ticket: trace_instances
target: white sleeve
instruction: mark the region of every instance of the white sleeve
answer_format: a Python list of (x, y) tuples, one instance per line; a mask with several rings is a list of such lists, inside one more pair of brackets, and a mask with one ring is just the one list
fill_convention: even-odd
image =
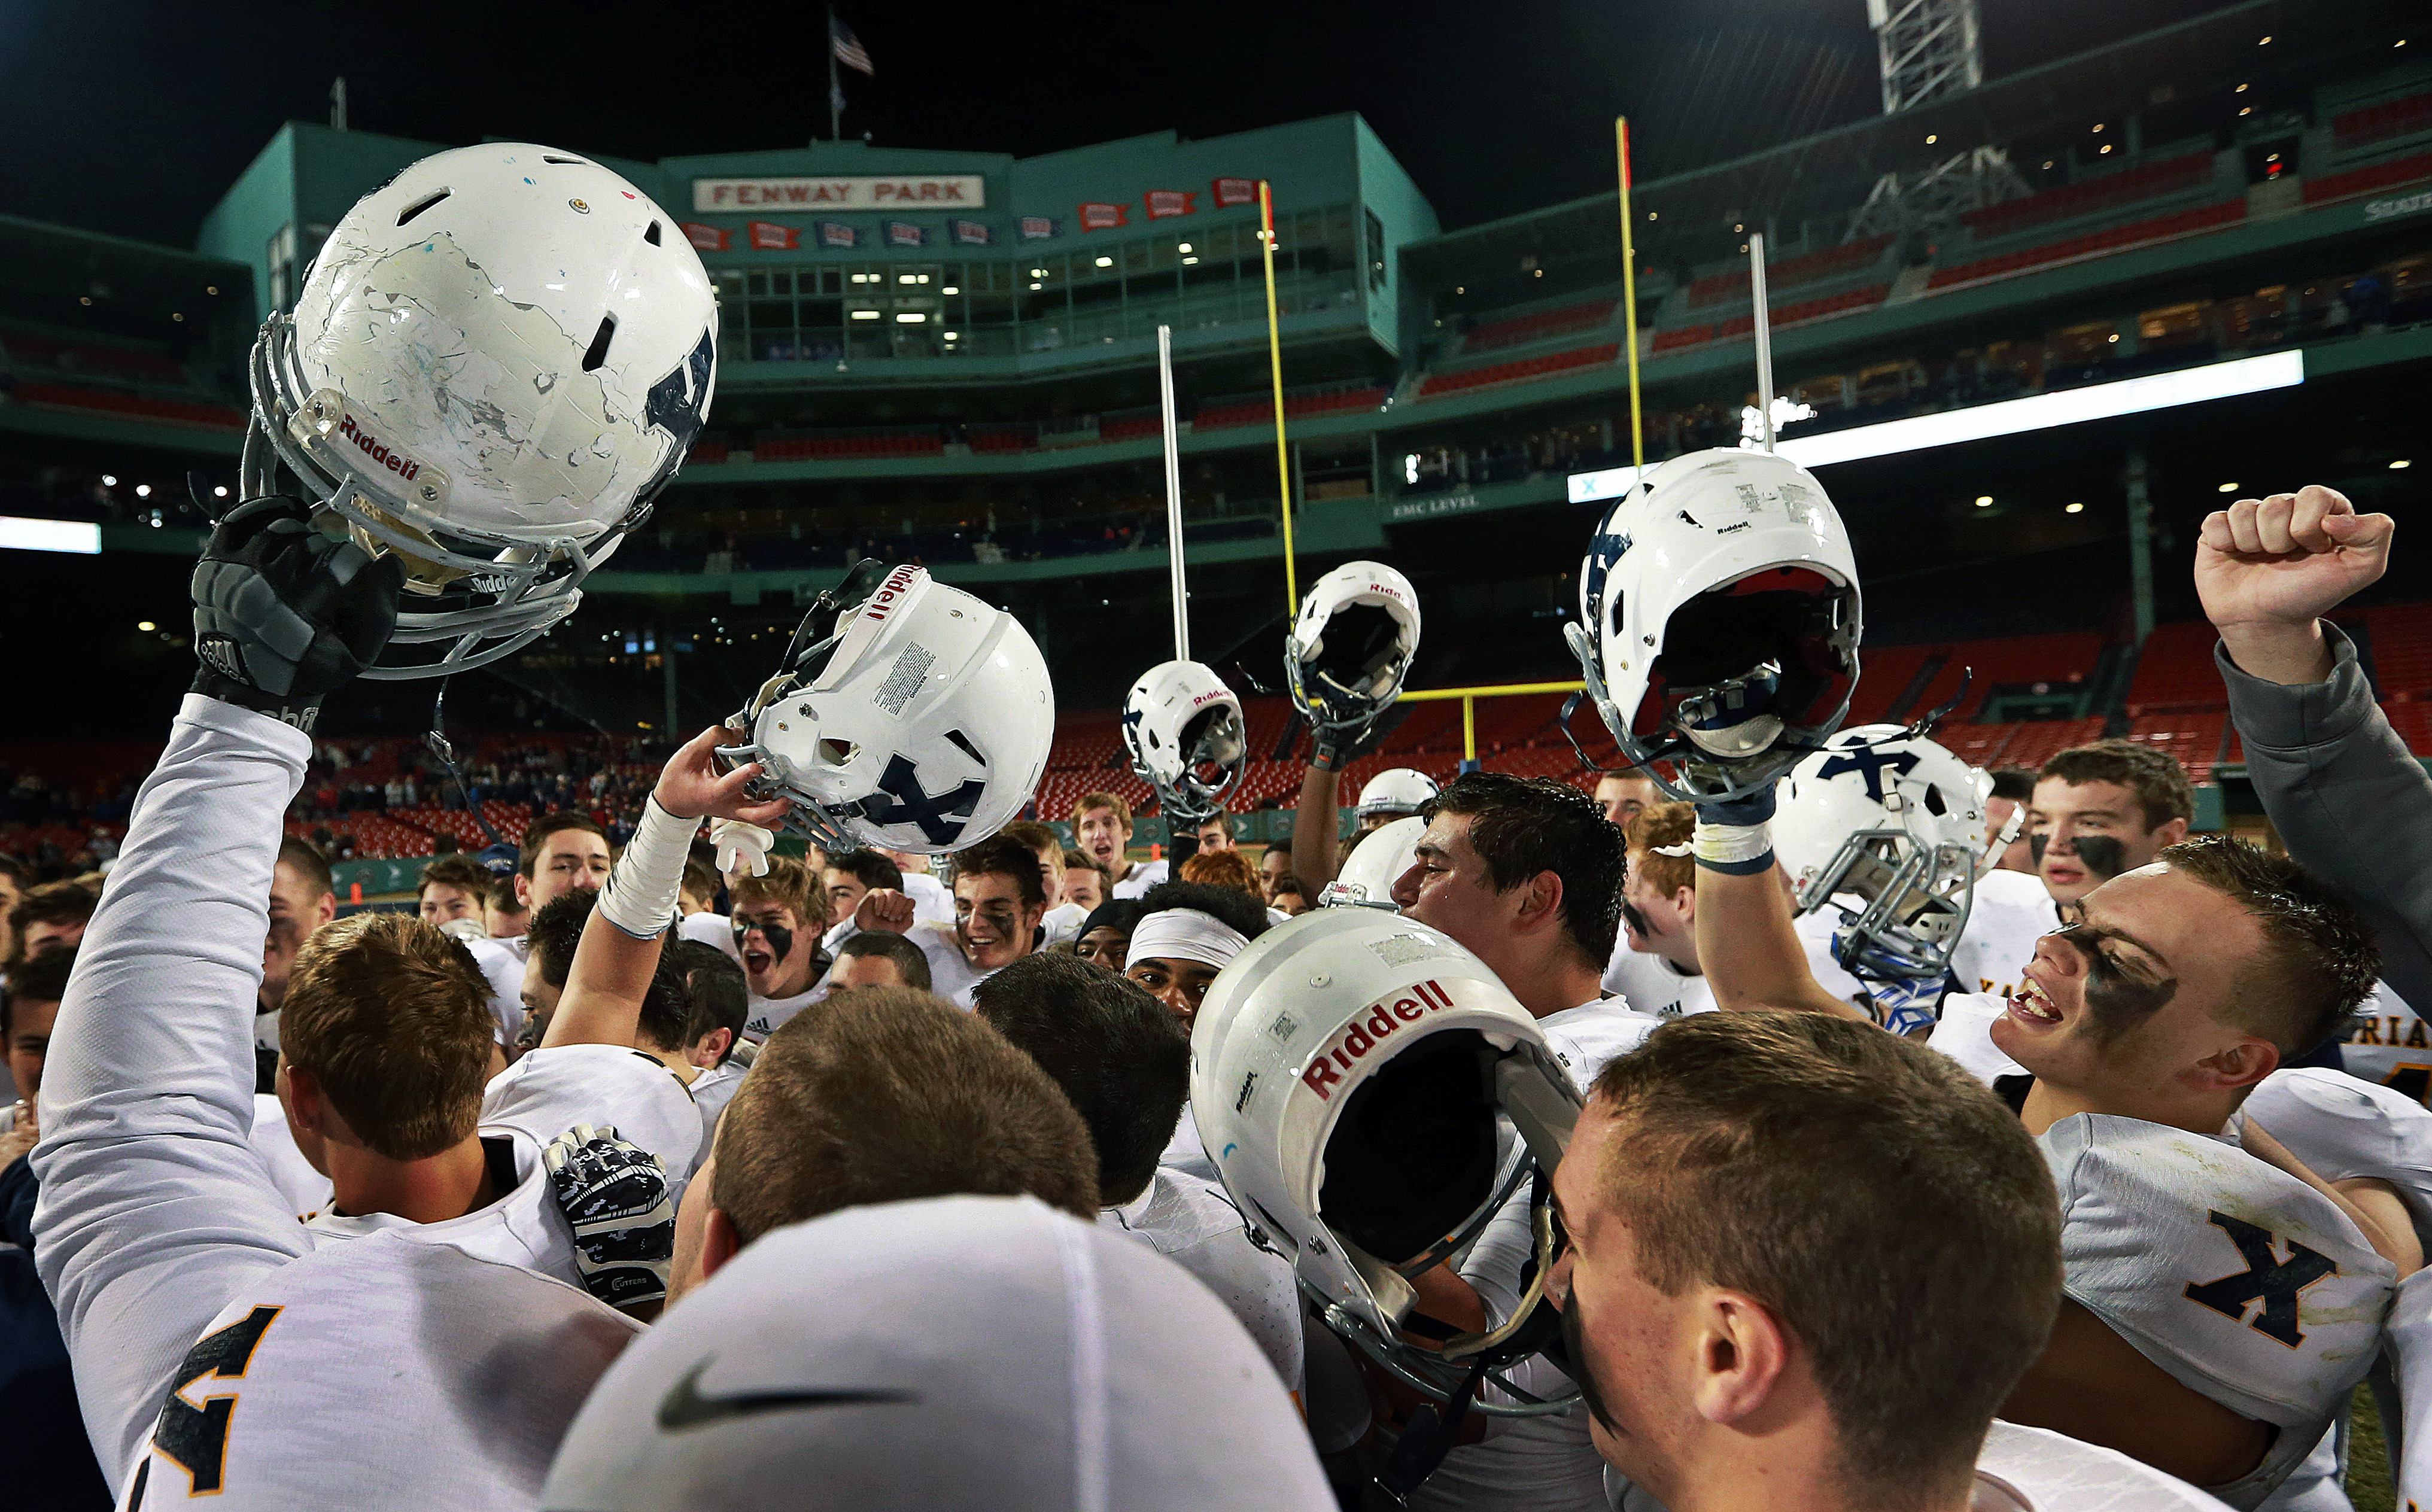
[(490, 1006), (497, 1027), (494, 1032), (499, 1045), (513, 1047), (526, 1018), (521, 997), (525, 962), (500, 941), (483, 939), (463, 941), (492, 989)]
[(543, 1147), (578, 1123), (615, 1126), (620, 1136), (653, 1154), (673, 1182), (683, 1181), (699, 1158), (702, 1121), (684, 1084), (659, 1061), (628, 1046), (576, 1044), (533, 1050), (487, 1084), (480, 1125), (485, 1130), (514, 1128)]
[(58, 1309), (89, 1435), (113, 1491), (157, 1415), (176, 1364), (235, 1291), (310, 1251), (310, 1240), (249, 1138), (255, 1109), (254, 1013), (282, 813), (300, 783), (312, 745), (303, 732), (262, 714), (188, 695), (161, 760), (138, 795), (123, 848), (89, 928), (53, 1034), (42, 1094), (37, 1268)]
[(729, 916), (706, 913), (688, 915), (679, 922), (678, 932), (680, 937), (712, 946), (739, 963), (739, 953)]

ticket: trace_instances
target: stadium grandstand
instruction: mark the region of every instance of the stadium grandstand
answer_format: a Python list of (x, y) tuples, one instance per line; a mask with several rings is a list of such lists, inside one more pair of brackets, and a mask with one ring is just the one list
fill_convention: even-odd
[[(448, 710), (486, 827), (424, 749), (431, 689), (370, 685), (332, 732), (290, 827), (363, 861), (475, 848), (559, 805), (622, 815), (651, 770), (634, 740), (701, 726), (741, 706), (811, 598), (860, 557), (910, 562), (1018, 613), (1048, 656), (1063, 714), (1037, 812), (1054, 821), (1094, 788), (1153, 801), (1123, 765), (1114, 709), (1168, 623), (1155, 330), (1172, 327), (1196, 652), (1244, 694), (1255, 757), (1237, 804), (1289, 810), (1305, 755), (1279, 683), (1285, 567), (1257, 184), (1273, 183), (1286, 455), (1299, 582), (1351, 556), (1386, 554), (1416, 583), (1428, 618), (1415, 687), (1574, 678), (1560, 635), (1602, 479), (1631, 463), (1630, 317), (1635, 314), (1647, 460), (1741, 440), (1754, 420), (1749, 234), (1766, 235), (1769, 326), (1784, 445), (2280, 357), (2270, 386), (2107, 411), (2053, 429), (1851, 450), (1819, 468), (1856, 540), (1868, 615), (1856, 718), (1902, 720), (1950, 703), (1940, 737), (1978, 764), (2025, 764), (2104, 732), (2168, 749), (2202, 782), (2207, 825), (2260, 824), (2185, 567), (2197, 521), (2229, 496), (2323, 482), (2402, 517), (2424, 494), (2419, 393), (2432, 367), (2432, 48), (2405, 46), (2402, 8), (2255, 0), (1937, 101), (1634, 186), (1635, 311), (1626, 310), (1613, 193), (1449, 231), (1369, 124), (1350, 114), (1193, 141), (1158, 133), (1038, 158), (842, 143), (613, 165), (676, 215), (719, 292), (718, 393), (692, 459), (563, 630), (459, 686)], [(296, 289), (327, 229), (361, 193), (443, 144), (292, 123), (228, 191), (190, 251), (0, 218), (0, 512), (66, 531), (74, 549), (28, 561), (116, 613), (107, 676), (44, 657), (45, 610), (10, 604), (21, 712), (0, 754), (0, 846), (64, 864), (117, 831), (162, 710), (186, 676), (184, 583), (205, 514), (234, 482), (251, 329)], [(2432, 758), (2432, 612), (2421, 575), (2399, 574), (2342, 612), (2399, 731)], [(1591, 780), (1550, 693), (1478, 702), (1473, 749), (1488, 768)], [(2000, 194), (1952, 216), (1885, 223), (1879, 184), (1982, 148), (2006, 164)], [(1352, 776), (1400, 764), (1449, 776), (1470, 749), (1458, 702), (1420, 706)]]

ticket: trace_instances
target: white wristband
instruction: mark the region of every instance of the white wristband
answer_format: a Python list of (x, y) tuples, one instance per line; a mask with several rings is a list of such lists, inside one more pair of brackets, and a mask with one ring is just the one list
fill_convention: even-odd
[(1746, 872), (1765, 869), (1774, 859), (1768, 823), (1743, 826), (1699, 821), (1694, 831), (1694, 852), (1697, 863), (1711, 869), (1727, 872)]
[(664, 808), (653, 796), (646, 804), (643, 818), (601, 891), (597, 908), (601, 916), (634, 939), (650, 940), (663, 933), (674, 919), (685, 864), (700, 820), (678, 817)]

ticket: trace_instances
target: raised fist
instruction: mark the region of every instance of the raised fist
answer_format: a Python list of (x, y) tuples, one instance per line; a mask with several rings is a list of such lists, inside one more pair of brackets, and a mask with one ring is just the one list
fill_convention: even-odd
[(871, 890), (864, 895), (856, 908), (854, 921), (856, 928), (864, 932), (882, 931), (902, 934), (907, 932), (917, 918), (914, 901), (902, 891), (883, 888)]
[(193, 691), (267, 714), (309, 731), (324, 696), (360, 674), (379, 657), (393, 631), (404, 568), (394, 555), (374, 556), (353, 542), (329, 538), (312, 529), (308, 506), (292, 497), (267, 496), (245, 502), (218, 522), (191, 580), (195, 651), (200, 666)]

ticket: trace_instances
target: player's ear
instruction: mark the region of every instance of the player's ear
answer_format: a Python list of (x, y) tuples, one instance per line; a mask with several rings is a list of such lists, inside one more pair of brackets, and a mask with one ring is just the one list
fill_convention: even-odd
[(514, 879), (514, 891), (517, 905), (520, 910), (530, 910), (532, 880), (518, 872)]
[(316, 1134), (322, 1132), (326, 1105), (323, 1101), (316, 1079), (309, 1070), (295, 1067), (282, 1056), (276, 1071), (276, 1084), (293, 1124), (302, 1131)]
[(2272, 1073), (2280, 1066), (2280, 1050), (2269, 1041), (2251, 1035), (2243, 1035), (2228, 1047), (2198, 1062), (2189, 1073), (2204, 1090), (2213, 1091), (2253, 1087)]
[(713, 1275), (736, 1254), (743, 1246), (732, 1218), (721, 1209), (713, 1207), (707, 1216), (701, 1262), (701, 1272), (703, 1279)]
[(2183, 817), (2174, 817), (2165, 823), (2154, 832), (2159, 846), (2164, 847), (2178, 844), (2186, 839), (2189, 829), (2189, 821)]
[(1697, 1352), (1691, 1378), (1692, 1403), (1702, 1418), (1717, 1423), (1733, 1424), (1754, 1416), (1765, 1405), (1789, 1364), (1788, 1340), (1781, 1323), (1767, 1308), (1746, 1294), (1715, 1288), (1703, 1291), (1698, 1302), (1693, 1336)]

